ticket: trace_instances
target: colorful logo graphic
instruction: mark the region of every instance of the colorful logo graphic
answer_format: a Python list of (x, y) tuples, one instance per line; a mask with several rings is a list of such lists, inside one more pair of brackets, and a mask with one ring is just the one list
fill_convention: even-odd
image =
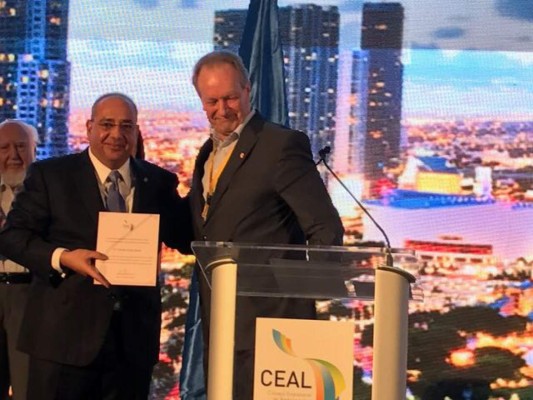
[(279, 349), (288, 355), (299, 358), (308, 363), (312, 370), (314, 375), (316, 386), (316, 394), (315, 399), (320, 400), (337, 400), (346, 387), (345, 380), (340, 371), (336, 366), (324, 360), (309, 358), (303, 358), (296, 355), (292, 348), (292, 340), (282, 333), (274, 329), (272, 331), (274, 341)]

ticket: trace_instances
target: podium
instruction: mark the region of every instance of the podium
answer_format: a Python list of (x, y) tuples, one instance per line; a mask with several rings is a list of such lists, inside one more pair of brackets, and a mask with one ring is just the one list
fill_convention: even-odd
[(208, 400), (232, 400), (236, 296), (284, 297), (317, 299), (343, 299), (374, 300), (374, 336), (372, 400), (404, 400), (406, 391), (407, 341), (408, 303), (414, 292), (412, 287), (419, 265), (414, 253), (406, 250), (375, 247), (338, 246), (265, 245), (225, 242), (192, 242), (192, 249), (211, 289), (211, 304), (208, 385)]

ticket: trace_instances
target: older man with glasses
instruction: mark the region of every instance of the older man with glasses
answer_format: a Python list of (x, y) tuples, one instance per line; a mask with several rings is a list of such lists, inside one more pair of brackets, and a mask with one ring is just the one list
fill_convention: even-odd
[[(28, 356), (20, 351), (16, 347), (21, 322), (31, 280), (31, 273), (22, 266), (0, 254), (0, 399), (7, 399), (11, 388), (14, 400), (25, 399), (28, 373)], [(36, 129), (23, 121), (17, 120), (6, 120), (0, 124), (0, 228), (4, 225), (7, 215), (10, 210), (15, 197), (20, 190), (28, 167), (35, 159), (38, 136)]]

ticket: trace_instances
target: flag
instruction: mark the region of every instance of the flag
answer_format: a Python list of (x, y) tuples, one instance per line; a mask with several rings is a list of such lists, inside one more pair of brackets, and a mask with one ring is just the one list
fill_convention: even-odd
[(284, 69), (282, 48), (279, 30), (279, 22), (277, 0), (251, 0), (248, 11), (245, 25), (239, 50), (239, 54), (249, 72), (251, 84), (251, 99), (252, 107), (256, 108), (266, 120), (288, 126), (288, 108), (286, 99)]
[(197, 269), (195, 268), (192, 275), (189, 291), (189, 303), (185, 328), (185, 337), (182, 355), (182, 365), (180, 373), (180, 396), (181, 400), (204, 400), (207, 398), (205, 384), (205, 376), (203, 361), (203, 339), (198, 282)]
[[(277, 0), (251, 0), (248, 11), (244, 30), (239, 50), (239, 54), (249, 72), (251, 84), (251, 105), (259, 111), (263, 117), (273, 122), (288, 126), (288, 110), (285, 91), (285, 84), (283, 58), (279, 32)], [(180, 396), (182, 400), (206, 400), (205, 375), (203, 368), (203, 344), (198, 283), (196, 269), (191, 278), (190, 297), (185, 332), (185, 338), (180, 376)]]

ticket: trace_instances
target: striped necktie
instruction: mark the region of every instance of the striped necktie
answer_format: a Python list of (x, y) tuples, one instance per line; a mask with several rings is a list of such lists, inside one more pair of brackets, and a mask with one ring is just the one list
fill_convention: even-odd
[(108, 211), (117, 212), (126, 212), (126, 206), (125, 201), (120, 192), (119, 187), (119, 183), (122, 178), (121, 173), (117, 170), (112, 170), (107, 178), (106, 182), (109, 182), (108, 190), (107, 191), (106, 206)]

